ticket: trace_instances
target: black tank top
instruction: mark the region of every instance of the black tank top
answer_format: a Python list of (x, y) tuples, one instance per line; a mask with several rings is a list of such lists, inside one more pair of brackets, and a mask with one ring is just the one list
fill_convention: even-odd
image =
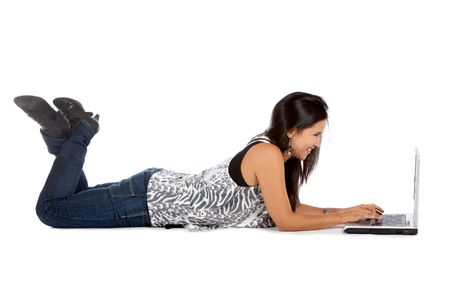
[(265, 142), (266, 144), (267, 142), (271, 143), (271, 139), (265, 136), (259, 136), (254, 138), (253, 138), (244, 149), (235, 155), (230, 162), (228, 171), (230, 176), (237, 185), (245, 187), (250, 187), (245, 181), (242, 175), (241, 168), (241, 164), (244, 157), (248, 150), (255, 145)]

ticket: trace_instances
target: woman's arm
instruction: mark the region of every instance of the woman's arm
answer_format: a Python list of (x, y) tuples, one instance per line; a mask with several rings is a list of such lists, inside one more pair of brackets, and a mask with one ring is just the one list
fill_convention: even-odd
[(293, 231), (310, 230), (334, 227), (336, 225), (359, 220), (365, 218), (379, 218), (376, 214), (375, 208), (371, 205), (366, 205), (358, 206), (342, 212), (332, 212), (325, 214), (308, 214), (304, 213), (300, 210), (293, 212), (291, 208), (285, 184), (284, 171), (284, 160), (281, 152), (277, 146), (270, 144), (261, 144), (254, 146), (257, 155), (251, 156), (251, 163), (260, 186), (265, 205), (271, 217), (280, 231)]
[[(298, 202), (295, 210), (297, 212), (299, 211), (304, 214), (310, 214), (319, 215), (323, 214), (323, 208), (316, 207), (305, 204)], [(336, 213), (341, 212), (345, 209), (335, 208), (327, 208), (327, 212), (330, 213)]]
[(296, 210), (292, 218), (289, 218), (289, 222), (280, 230), (285, 231), (291, 231), (310, 230), (327, 228), (342, 224), (349, 222), (356, 222), (362, 219), (380, 219), (383, 211), (380, 207), (374, 204), (365, 204), (359, 205), (349, 208), (341, 209), (337, 209), (338, 212), (332, 212), (325, 214), (307, 214), (302, 212), (300, 203), (300, 209)]
[(315, 230), (322, 229), (331, 228), (337, 225), (347, 223), (346, 219), (343, 215), (339, 213), (317, 214), (305, 214), (297, 210), (284, 228), (279, 228), (280, 231), (296, 231)]

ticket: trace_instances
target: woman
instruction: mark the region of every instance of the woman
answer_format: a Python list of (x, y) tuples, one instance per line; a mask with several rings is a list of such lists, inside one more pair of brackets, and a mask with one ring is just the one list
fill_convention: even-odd
[(19, 107), (41, 126), (41, 133), (50, 153), (56, 156), (49, 175), (37, 202), (36, 211), (41, 221), (49, 226), (61, 228), (84, 228), (146, 226), (171, 228), (184, 227), (190, 230), (199, 230), (230, 227), (276, 227), (282, 231), (314, 230), (363, 219), (380, 219), (383, 210), (375, 204), (361, 205), (345, 209), (313, 207), (300, 202), (298, 198), (298, 186), (305, 183), (317, 163), (322, 135), (328, 118), (327, 105), (321, 97), (297, 91), (286, 96), (275, 105), (269, 129), (254, 137), (242, 151), (218, 165), (196, 174), (179, 173), (159, 168), (150, 168), (119, 182), (102, 184), (89, 188), (83, 168), (87, 147), (99, 128), (99, 116), (85, 111), (81, 103), (69, 98), (57, 98), (52, 102), (60, 111), (55, 111), (44, 99), (33, 96), (21, 96), (13, 99)]

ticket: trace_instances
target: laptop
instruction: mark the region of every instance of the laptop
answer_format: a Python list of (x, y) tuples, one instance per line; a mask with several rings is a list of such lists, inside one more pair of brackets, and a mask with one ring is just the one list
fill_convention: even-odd
[(361, 220), (357, 222), (344, 224), (344, 232), (348, 233), (369, 234), (391, 234), (414, 235), (418, 233), (418, 210), (419, 188), (420, 158), (418, 149), (416, 147), (415, 152), (414, 186), (413, 202), (414, 200), (414, 210), (413, 214), (383, 214), (380, 221), (368, 220)]

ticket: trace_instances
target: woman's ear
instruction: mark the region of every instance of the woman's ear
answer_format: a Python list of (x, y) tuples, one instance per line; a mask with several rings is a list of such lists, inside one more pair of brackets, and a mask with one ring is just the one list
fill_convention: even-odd
[(297, 131), (294, 127), (293, 129), (289, 130), (287, 134), (288, 138), (291, 139), (294, 137)]

